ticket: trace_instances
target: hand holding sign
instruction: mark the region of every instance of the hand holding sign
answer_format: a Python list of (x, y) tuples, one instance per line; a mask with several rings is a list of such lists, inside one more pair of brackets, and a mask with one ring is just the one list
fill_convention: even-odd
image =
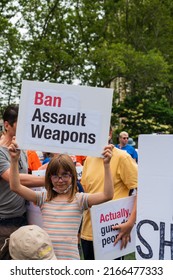
[(133, 207), (130, 215), (127, 221), (124, 222), (126, 223), (122, 223), (118, 225), (113, 226), (112, 228), (115, 230), (120, 230), (120, 231), (114, 243), (115, 246), (117, 244), (119, 240), (121, 240), (121, 244), (120, 248), (121, 250), (127, 246), (128, 242), (131, 242), (131, 235), (130, 237), (131, 231), (135, 223), (136, 219), (136, 203), (137, 197), (135, 197)]
[(130, 242), (131, 242), (131, 238), (130, 233), (133, 227), (133, 224), (132, 226), (128, 220), (126, 223), (125, 221), (125, 223), (113, 226), (111, 227), (115, 230), (119, 230), (119, 233), (114, 243), (115, 246), (117, 244), (119, 240), (121, 240), (121, 244), (120, 249), (126, 248), (126, 247), (129, 241)]
[(12, 141), (8, 149), (11, 157), (11, 160), (18, 161), (20, 154), (20, 149), (18, 147), (17, 143), (15, 139), (16, 138), (15, 135), (12, 139)]
[(114, 145), (110, 144), (111, 145), (107, 145), (104, 149), (104, 150), (102, 154), (104, 158), (104, 160), (103, 158), (104, 164), (109, 164), (112, 157), (112, 151), (114, 147)]

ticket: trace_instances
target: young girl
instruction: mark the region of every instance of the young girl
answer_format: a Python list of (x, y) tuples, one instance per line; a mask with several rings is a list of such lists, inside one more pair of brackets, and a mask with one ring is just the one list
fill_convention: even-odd
[(80, 259), (78, 249), (78, 241), (77, 237), (79, 228), (84, 210), (93, 205), (102, 203), (112, 199), (113, 197), (113, 186), (110, 168), (110, 162), (112, 155), (112, 151), (113, 145), (109, 145), (104, 148), (103, 154), (103, 166), (105, 174), (104, 187), (104, 191), (101, 193), (90, 194), (77, 192), (77, 176), (75, 166), (69, 155), (61, 154), (51, 160), (46, 170), (45, 183), (46, 192), (34, 191), (20, 184), (18, 169), (18, 159), (21, 152), (17, 150), (18, 146), (14, 139), (9, 148), (9, 152), (11, 157), (10, 174), (10, 189), (15, 192), (27, 200), (33, 202), (37, 205), (40, 206), (43, 218), (43, 225), (51, 239), (57, 259), (69, 259), (73, 260)]

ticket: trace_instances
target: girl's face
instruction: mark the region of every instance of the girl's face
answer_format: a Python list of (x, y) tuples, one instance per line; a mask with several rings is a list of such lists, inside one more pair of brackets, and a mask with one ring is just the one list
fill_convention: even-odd
[(68, 187), (71, 185), (72, 181), (72, 174), (71, 176), (70, 172), (65, 171), (64, 169), (60, 168), (58, 174), (55, 174), (50, 176), (53, 187), (54, 190), (59, 194), (67, 193), (66, 192), (67, 189), (68, 191)]

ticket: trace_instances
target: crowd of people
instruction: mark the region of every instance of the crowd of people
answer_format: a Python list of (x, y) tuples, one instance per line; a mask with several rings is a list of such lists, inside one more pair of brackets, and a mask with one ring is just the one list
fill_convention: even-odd
[[(44, 160), (42, 163), (35, 151), (26, 151), (20, 150), (15, 138), (18, 115), (18, 106), (11, 105), (7, 107), (3, 114), (4, 132), (0, 140), (0, 259), (60, 259), (79, 260), (82, 254), (85, 260), (94, 260), (93, 238), (92, 233), (92, 226), (90, 212), (90, 207), (107, 201), (127, 197), (137, 188), (137, 168), (138, 156), (137, 152), (134, 148), (134, 142), (125, 131), (121, 132), (119, 136), (119, 145), (112, 145), (112, 131), (111, 127), (108, 139), (108, 143), (103, 149), (102, 157), (80, 156), (76, 156), (61, 154), (44, 153)], [(136, 203), (137, 197), (135, 199), (132, 212), (129, 218), (125, 223), (113, 226), (113, 230), (118, 230), (119, 234), (115, 240), (115, 245), (121, 240), (121, 249), (125, 248), (131, 239), (131, 231), (135, 223), (136, 217)], [(43, 220), (43, 229), (38, 229), (40, 227), (28, 225), (27, 214), (26, 201), (31, 201), (39, 207), (40, 207)], [(27, 244), (26, 251), (23, 251), (22, 246), (18, 246), (18, 242), (15, 236), (21, 237), (21, 245), (26, 243), (24, 239), (29, 233), (33, 241), (37, 243), (36, 236), (44, 232), (47, 236), (39, 240), (41, 241), (48, 236), (50, 240), (46, 246), (53, 248), (47, 252), (51, 253), (45, 256), (46, 248), (38, 243), (37, 246), (30, 246)], [(81, 181), (77, 179), (76, 165), (81, 165), (83, 168)], [(45, 176), (38, 176), (32, 175), (32, 171), (46, 169)], [(36, 191), (32, 188), (45, 186), (45, 191)], [(82, 253), (79, 250), (79, 242), (82, 247)], [(27, 250), (32, 251), (26, 254)]]

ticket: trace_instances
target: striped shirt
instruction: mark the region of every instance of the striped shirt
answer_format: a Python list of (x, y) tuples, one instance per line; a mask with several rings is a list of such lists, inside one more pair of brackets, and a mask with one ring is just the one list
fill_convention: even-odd
[(73, 202), (68, 202), (67, 200), (57, 201), (59, 202), (53, 200), (48, 202), (46, 200), (46, 192), (37, 191), (37, 204), (40, 208), (42, 213), (43, 221), (43, 226), (45, 230), (49, 235), (51, 239), (56, 257), (62, 260), (79, 260), (80, 258), (78, 248), (78, 237), (77, 239), (78, 232), (81, 222), (83, 211), (88, 208), (87, 202), (88, 194), (86, 193), (76, 193)]

